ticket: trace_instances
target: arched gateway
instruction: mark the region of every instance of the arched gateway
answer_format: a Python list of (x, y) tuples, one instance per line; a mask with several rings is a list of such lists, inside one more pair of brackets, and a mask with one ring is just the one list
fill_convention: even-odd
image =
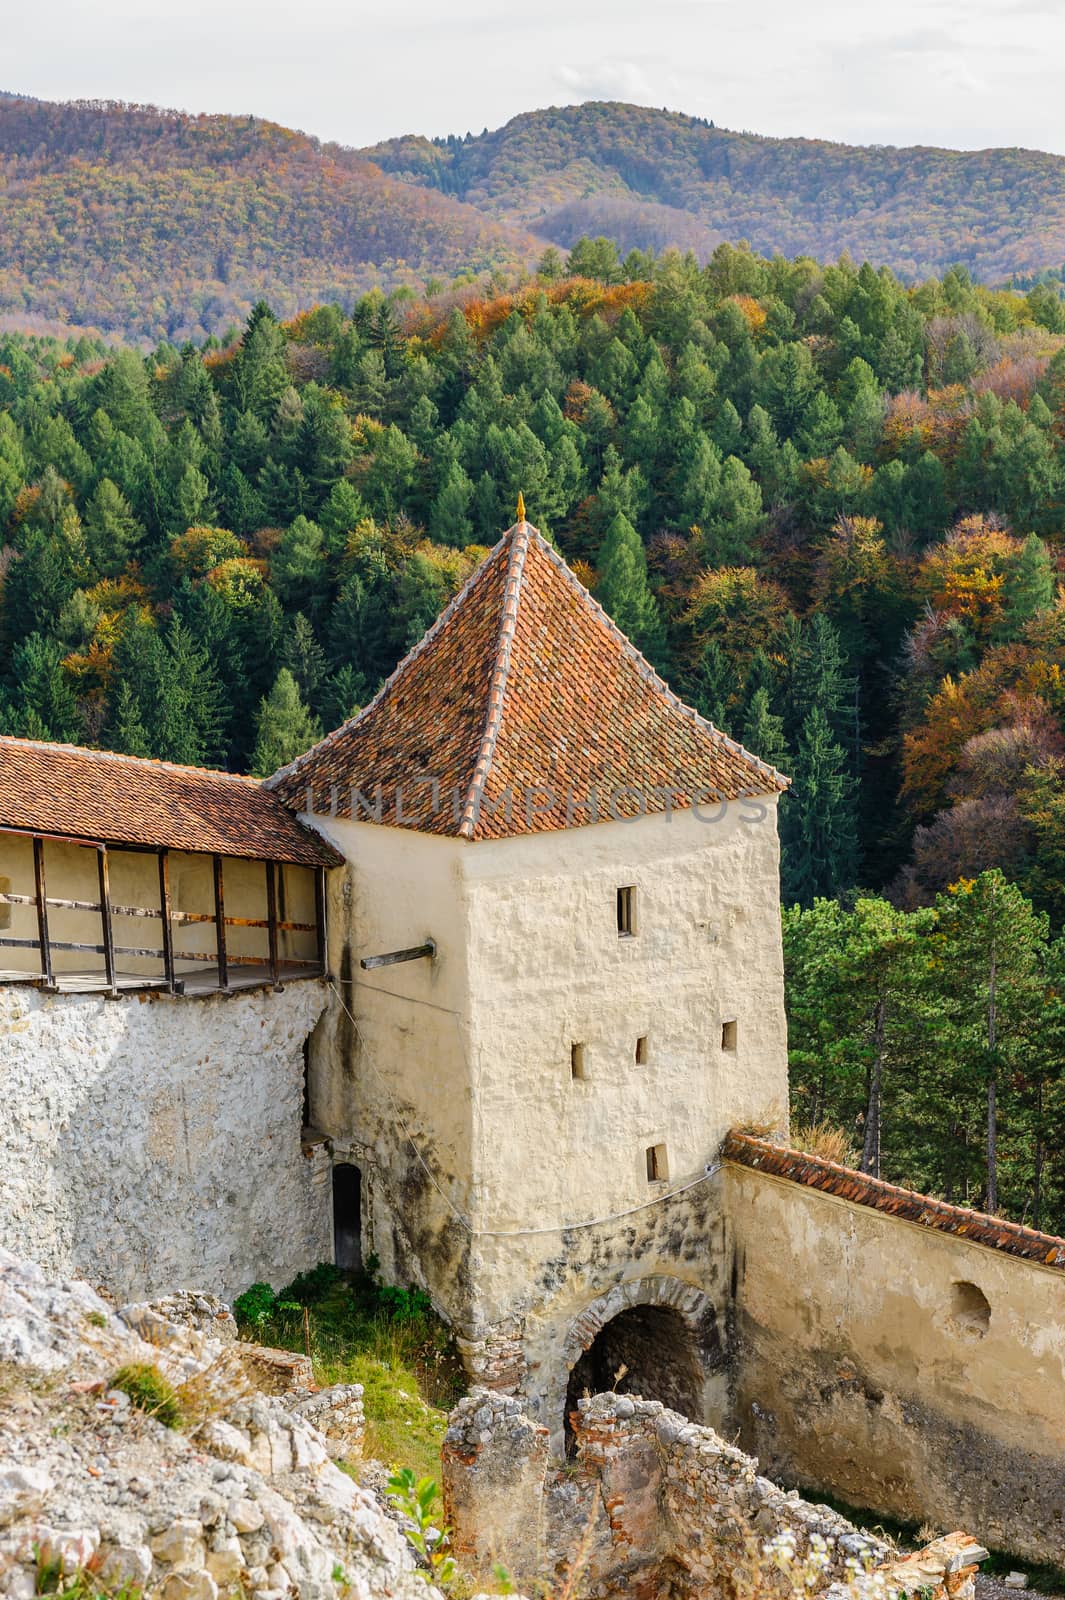
[(560, 1351), (557, 1371), (552, 1375), (546, 1418), (554, 1433), (561, 1426), (569, 1437), (569, 1414), (583, 1394), (612, 1389), (658, 1400), (696, 1421), (718, 1421), (725, 1397), (719, 1393), (723, 1346), (716, 1310), (709, 1296), (694, 1286), (661, 1274), (621, 1284), (591, 1302), (571, 1324)]

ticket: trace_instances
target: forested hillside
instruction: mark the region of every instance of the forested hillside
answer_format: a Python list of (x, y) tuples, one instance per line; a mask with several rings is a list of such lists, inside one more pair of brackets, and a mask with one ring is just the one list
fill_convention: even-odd
[(693, 118), (621, 104), (594, 104), (523, 114), (496, 132), (438, 141), (408, 137), (355, 153), (255, 117), (193, 116), (146, 107), (91, 103), (61, 105), (2, 95), (0, 99), (0, 328), (21, 317), (32, 325), (96, 328), (142, 341), (200, 339), (243, 322), (260, 297), (287, 316), (321, 299), (346, 306), (371, 287), (437, 289), (457, 278), (500, 283), (532, 265), (548, 239), (568, 249), (583, 235), (606, 235), (625, 253), (680, 248), (705, 261), (719, 242), (747, 240), (762, 251), (884, 261), (910, 282), (960, 263), (981, 282), (1047, 277), (1059, 293), (1065, 250), (1065, 159), (1020, 149), (974, 152), (846, 146), (732, 133)]
[(580, 235), (604, 233), (621, 248), (694, 248), (704, 260), (716, 243), (748, 240), (756, 250), (831, 259), (843, 252), (888, 265), (911, 280), (961, 264), (985, 283), (1057, 266), (1065, 259), (1065, 158), (1019, 148), (963, 152), (931, 148), (857, 147), (810, 139), (773, 139), (716, 128), (703, 119), (619, 103), (589, 103), (524, 113), (492, 133), (433, 141), (414, 137), (384, 142), (362, 153), (388, 170), (459, 197), (501, 220), (520, 223), (567, 249)]
[(797, 1110), (844, 1125), (871, 1170), (1065, 1228), (1065, 1076), (1060, 1057), (1065, 901), (1065, 607), (1058, 586), (1065, 555), (1065, 318), (1044, 285), (1023, 296), (976, 287), (963, 271), (908, 289), (887, 270), (765, 258), (722, 246), (704, 271), (679, 256), (621, 267), (610, 245), (582, 240), (566, 263), (549, 251), (534, 283), (489, 300), (468, 291), (413, 302), (369, 294), (348, 314), (327, 306), (282, 323), (259, 305), (234, 343), (113, 352), (98, 344), (0, 335), (1, 731), (269, 773), (364, 703), (513, 519), (517, 495), (624, 629), (701, 712), (795, 778), (782, 806), (788, 966)]
[(133, 338), (202, 338), (244, 320), (257, 300), (268, 295), (280, 313), (290, 314), (318, 299), (351, 300), (374, 285), (423, 284), (429, 276), (517, 268), (532, 259), (533, 241), (523, 232), (485, 217), (453, 199), (391, 179), (354, 154), (255, 117), (189, 116), (150, 108), (94, 104), (58, 104), (0, 99), (0, 313), (22, 312), (72, 325), (120, 331)]

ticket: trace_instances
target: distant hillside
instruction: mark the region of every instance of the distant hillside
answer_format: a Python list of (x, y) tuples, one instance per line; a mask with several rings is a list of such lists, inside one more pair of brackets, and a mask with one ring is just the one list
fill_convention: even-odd
[(931, 148), (855, 147), (807, 139), (773, 139), (718, 129), (700, 119), (618, 103), (593, 103), (521, 114), (499, 130), (464, 140), (432, 141), (408, 136), (361, 152), (386, 170), (457, 197), (501, 221), (524, 226), (565, 246), (584, 233), (605, 233), (627, 248), (678, 244), (705, 256), (720, 240), (748, 239), (757, 251), (834, 258), (845, 250), (914, 279), (962, 262), (981, 281), (992, 282), (1057, 266), (1065, 259), (1065, 158), (1016, 148), (963, 152)]
[(363, 157), (254, 117), (188, 116), (147, 107), (37, 102), (1, 95), (0, 111), (0, 312), (119, 331), (132, 338), (197, 338), (245, 318), (254, 301), (265, 296), (280, 315), (328, 298), (347, 302), (376, 283), (385, 286), (495, 267), (512, 270), (531, 258), (538, 246), (524, 231), (487, 217), (456, 199), (388, 177)]

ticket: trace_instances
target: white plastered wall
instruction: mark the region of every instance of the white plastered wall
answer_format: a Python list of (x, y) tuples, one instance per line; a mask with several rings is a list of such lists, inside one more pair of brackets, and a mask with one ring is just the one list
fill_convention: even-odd
[[(356, 1027), (334, 1005), (315, 1042), (311, 1115), (339, 1149), (372, 1166), (365, 1244), (399, 1282), (417, 1273), (469, 1341), (516, 1336), (543, 1375), (584, 1307), (628, 1282), (665, 1279), (710, 1292), (723, 1322), (726, 1248), (716, 1182), (699, 1182), (730, 1125), (750, 1119), (786, 1125), (787, 1079), (775, 800), (738, 801), (698, 817), (686, 811), (512, 839), (471, 843), (337, 819), (310, 818), (348, 857), (347, 875), (332, 875), (331, 958)], [(436, 940), (437, 957), (363, 973), (360, 958), (418, 944), (428, 937)], [(617, 888), (637, 890), (637, 932), (631, 939), (617, 935)], [(646, 1149), (664, 1144), (669, 1178), (648, 1183)], [(636, 1216), (588, 1229), (571, 1225), (644, 1206)], [(584, 1046), (584, 1079), (573, 1080), (570, 1055), (574, 1042)], [(725, 1022), (736, 1022), (736, 1049), (721, 1048)], [(636, 1040), (647, 1038), (647, 1063), (636, 1062)], [(697, 1186), (673, 1201), (666, 1194), (693, 1181)], [(455, 1220), (455, 1210), (472, 1223), (473, 1236)], [(433, 1175), (425, 1175), (407, 1133)]]

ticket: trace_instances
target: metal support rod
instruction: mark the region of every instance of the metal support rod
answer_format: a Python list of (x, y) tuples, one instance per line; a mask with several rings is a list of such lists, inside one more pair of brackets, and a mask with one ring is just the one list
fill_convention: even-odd
[(363, 958), (360, 962), (361, 969), (370, 970), (425, 958), (434, 959), (436, 952), (435, 940), (429, 939), (422, 945), (379, 955)]
[(100, 904), (105, 973), (108, 987), (112, 997), (118, 994), (116, 981), (114, 945), (108, 871), (107, 846), (101, 845), (97, 848)]
[(270, 974), (272, 983), (276, 986), (278, 982), (278, 930), (276, 884), (276, 868), (274, 862), (268, 860), (265, 864), (266, 880), (268, 940)]
[(54, 984), (49, 936), (44, 851), (44, 840), (38, 836), (33, 837), (33, 851), (35, 882), (36, 908), (42, 975), (49, 988)]
[(213, 858), (216, 938), (216, 946), (218, 973), (218, 985), (221, 990), (229, 990), (224, 901), (224, 890), (222, 857), (216, 853)]
[(160, 910), (162, 926), (162, 941), (164, 970), (168, 992), (175, 994), (175, 979), (169, 874), (169, 853), (163, 848), (158, 855)]

